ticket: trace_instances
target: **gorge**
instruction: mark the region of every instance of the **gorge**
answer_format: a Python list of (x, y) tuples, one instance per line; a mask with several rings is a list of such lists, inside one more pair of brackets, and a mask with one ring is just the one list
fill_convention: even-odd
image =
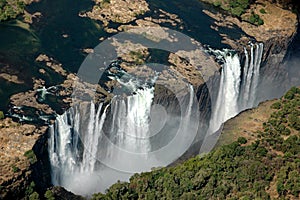
[[(209, 50), (223, 64), (219, 82), (214, 86), (213, 91), (218, 91), (216, 99), (212, 99), (212, 109), (211, 118), (207, 120), (208, 130), (196, 130), (199, 126), (199, 115), (195, 109), (200, 109), (195, 105), (203, 103), (196, 101), (193, 86), (189, 84), (185, 98), (190, 100), (179, 99), (181, 117), (166, 112), (168, 109), (154, 102), (154, 86), (156, 79), (155, 77), (151, 84), (135, 85), (138, 81), (131, 79), (126, 83), (118, 79), (126, 89), (130, 89), (132, 93), (124, 97), (120, 95), (114, 96), (109, 104), (105, 105), (101, 102), (98, 106), (91, 102), (84, 102), (72, 107), (62, 115), (57, 116), (55, 123), (50, 126), (49, 151), (51, 166), (52, 181), (54, 185), (60, 185), (77, 194), (86, 195), (101, 191), (102, 192), (118, 180), (126, 181), (135, 173), (148, 171), (155, 167), (164, 167), (172, 163), (188, 149), (195, 138), (194, 132), (199, 132), (201, 138), (211, 135), (220, 129), (224, 122), (246, 109), (251, 108), (257, 105), (256, 92), (259, 88), (261, 62), (263, 51), (263, 44), (249, 44), (249, 49), (244, 48), (244, 62), (236, 52), (228, 50)], [(210, 150), (214, 147), (215, 142), (210, 141)]]
[[(6, 22), (0, 22), (2, 42), (0, 46), (0, 109), (4, 111), (5, 118), (0, 120), (0, 133), (1, 155), (4, 159), (1, 163), (0, 198), (7, 199), (28, 198), (37, 194), (42, 198), (45, 192), (52, 193), (57, 198), (66, 195), (72, 195), (64, 189), (91, 199), (93, 193), (101, 192), (113, 196), (112, 191), (118, 191), (118, 196), (111, 199), (125, 198), (129, 192), (132, 198), (179, 198), (185, 189), (187, 194), (213, 183), (218, 185), (219, 181), (215, 182), (205, 176), (211, 172), (204, 166), (192, 175), (194, 167), (201, 163), (198, 158), (203, 156), (203, 160), (214, 159), (216, 143), (221, 143), (218, 136), (223, 133), (223, 124), (240, 116), (243, 111), (250, 112), (263, 101), (281, 97), (291, 86), (300, 84), (297, 63), (299, 55), (294, 49), (299, 45), (299, 34), (296, 30), (298, 18), (289, 8), (267, 1), (259, 0), (250, 4), (241, 18), (230, 16), (216, 7), (194, 0), (187, 2), (177, 0), (167, 3), (157, 0), (142, 1), (141, 7), (126, 4), (130, 1), (119, 0), (106, 2), (84, 0), (79, 2), (42, 0), (25, 8), (32, 13), (41, 12), (41, 15), (33, 16), (31, 24), (27, 24), (20, 18)], [(74, 83), (82, 80), (77, 70), (84, 58), (98, 54), (95, 45), (109, 41), (111, 37), (125, 31), (133, 31), (137, 27), (153, 27), (153, 37), (154, 41), (160, 41), (161, 37), (169, 41), (170, 47), (184, 48), (173, 52), (124, 43), (117, 40), (114, 44), (119, 53), (107, 63), (97, 63), (97, 68), (88, 72), (92, 74), (103, 73), (99, 82), (79, 83), (79, 101), (73, 99)], [(199, 43), (199, 48), (191, 50), (176, 43), (176, 35), (166, 34), (163, 30), (157, 34), (154, 30), (154, 28), (168, 27), (192, 38), (190, 42)], [(255, 146), (255, 140), (249, 140), (253, 134), (250, 127), (240, 134), (249, 141), (237, 147), (237, 151), (244, 148), (248, 151), (246, 145)], [(189, 167), (178, 174), (189, 174), (183, 179), (177, 178), (173, 172), (162, 179), (161, 174), (174, 168)], [(265, 21), (263, 25), (252, 24), (246, 20), (251, 12), (258, 14)], [(277, 175), (269, 174), (265, 181), (271, 182), (265, 190), (272, 196)], [(140, 195), (142, 190), (139, 186), (155, 189), (155, 194)], [(117, 10), (127, 5), (130, 15), (125, 16)], [(231, 195), (236, 191), (244, 190), (242, 187), (237, 189), (227, 188)], [(173, 180), (181, 189), (170, 189)], [(169, 188), (171, 192), (159, 197), (163, 192), (163, 188)], [(215, 170), (226, 168), (227, 164), (218, 166)], [(138, 177), (152, 176), (152, 181)], [(147, 62), (160, 64), (148, 67)], [(224, 190), (219, 188), (211, 196)], [(110, 58), (108, 47), (104, 52)], [(267, 197), (252, 191), (253, 195)], [(69, 12), (63, 12), (70, 8), (70, 4), (74, 5)], [(130, 46), (136, 48), (126, 53)], [(201, 60), (200, 65), (192, 60)], [(183, 185), (190, 180), (193, 182), (188, 185)], [(257, 122), (255, 117), (248, 120)], [(25, 142), (22, 148), (20, 140)], [(228, 163), (227, 156), (223, 161)], [(259, 145), (265, 144), (263, 139)], [(238, 169), (237, 165), (230, 168)], [(102, 12), (106, 15), (96, 15)]]

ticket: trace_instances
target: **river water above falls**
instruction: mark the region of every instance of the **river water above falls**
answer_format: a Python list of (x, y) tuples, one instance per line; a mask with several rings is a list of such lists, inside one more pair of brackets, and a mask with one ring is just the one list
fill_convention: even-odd
[[(28, 28), (18, 21), (4, 22), (0, 23), (1, 32), (0, 63), (1, 66), (9, 65), (12, 70), (17, 73), (24, 82), (23, 84), (10, 83), (0, 78), (0, 93), (1, 97), (0, 102), (0, 109), (6, 111), (10, 95), (22, 91), (32, 88), (32, 77), (43, 78), (48, 86), (55, 85), (63, 80), (51, 72), (49, 77), (38, 72), (41, 65), (34, 60), (41, 53), (51, 56), (60, 62), (66, 70), (76, 72), (86, 55), (82, 53), (82, 49), (95, 47), (99, 42), (100, 37), (107, 37), (111, 35), (105, 32), (101, 27), (100, 23), (86, 18), (82, 18), (77, 15), (82, 11), (92, 9), (93, 2), (89, 0), (76, 1), (68, 0), (61, 1), (57, 0), (44, 0), (40, 2), (31, 4), (28, 9), (31, 13), (38, 12), (42, 12), (42, 17), (37, 20)], [(149, 2), (151, 9), (155, 10), (162, 9), (172, 13), (178, 14), (180, 18), (182, 18), (185, 25), (183, 32), (204, 44), (212, 45), (217, 48), (227, 47), (221, 43), (221, 38), (216, 31), (213, 31), (209, 26), (213, 24), (213, 20), (203, 13), (198, 11), (211, 7), (196, 0), (188, 2), (189, 10), (184, 5), (183, 0), (178, 0), (170, 2), (166, 4), (162, 1), (158, 0), (152, 0)], [(232, 30), (228, 29), (223, 30), (232, 34), (241, 33), (237, 28)], [(62, 36), (67, 34), (67, 38)]]

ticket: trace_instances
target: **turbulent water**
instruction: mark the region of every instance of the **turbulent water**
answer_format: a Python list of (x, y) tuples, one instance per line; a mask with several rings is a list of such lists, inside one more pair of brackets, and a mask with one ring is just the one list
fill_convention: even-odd
[(218, 94), (213, 108), (209, 131), (213, 133), (217, 131), (225, 121), (235, 116), (241, 111), (252, 107), (256, 105), (257, 89), (259, 81), (259, 75), (261, 62), (263, 51), (263, 43), (258, 44), (250, 44), (250, 51), (249, 53), (245, 47), (244, 52), (245, 58), (244, 65), (242, 65), (238, 54), (234, 54), (228, 50), (220, 51), (213, 51), (224, 63), (222, 68)]
[[(128, 180), (133, 173), (151, 170), (152, 167), (165, 166), (173, 162), (185, 152), (191, 145), (196, 136), (191, 133), (197, 134), (199, 126), (198, 104), (194, 96), (193, 86), (186, 86), (187, 93), (179, 98), (178, 102), (181, 108), (180, 117), (166, 112), (168, 109), (154, 103), (154, 85), (156, 78), (146, 84), (119, 70), (125, 79), (110, 74), (109, 78), (116, 80), (130, 92), (125, 95), (118, 94), (114, 96), (110, 103), (106, 105), (102, 104), (96, 105), (92, 102), (85, 102), (72, 107), (62, 115), (57, 116), (55, 124), (50, 126), (49, 153), (52, 170), (52, 181), (54, 185), (60, 185), (78, 194), (87, 195), (104, 190), (118, 180)], [(238, 54), (226, 50), (222, 51), (214, 51), (215, 55), (223, 62), (217, 97), (214, 103), (208, 131), (210, 133), (217, 131), (225, 121), (239, 113), (240, 111), (254, 106), (256, 102), (256, 95), (259, 79), (260, 62), (262, 57), (263, 44), (250, 45), (250, 52), (244, 50), (245, 59), (242, 65)]]
[[(193, 134), (187, 135), (187, 131), (193, 131), (193, 120), (189, 118), (194, 116), (192, 109), (195, 104), (193, 87), (189, 86), (187, 88), (188, 93), (181, 101), (183, 112), (181, 116), (170, 116), (161, 106), (153, 104), (154, 92), (154, 86), (145, 86), (138, 89), (132, 94), (126, 97), (117, 94), (107, 106), (101, 104), (97, 106), (92, 102), (88, 103), (86, 102), (76, 106), (72, 107), (62, 115), (57, 116), (55, 124), (50, 127), (49, 150), (50, 159), (52, 170), (52, 181), (54, 185), (60, 185), (78, 194), (87, 195), (97, 192), (102, 191), (118, 180), (127, 180), (133, 173), (138, 172), (151, 170), (152, 167), (165, 166), (171, 163), (185, 151), (193, 140)], [(175, 127), (173, 123), (178, 124)]]

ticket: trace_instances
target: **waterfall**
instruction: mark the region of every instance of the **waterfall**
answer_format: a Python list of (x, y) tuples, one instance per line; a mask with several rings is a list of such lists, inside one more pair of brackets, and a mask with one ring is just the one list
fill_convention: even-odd
[(133, 95), (125, 99), (121, 98), (114, 98), (111, 103), (102, 110), (104, 104), (100, 104), (97, 109), (93, 102), (72, 107), (62, 115), (57, 116), (55, 124), (50, 126), (49, 152), (52, 169), (52, 181), (54, 185), (60, 185), (70, 189), (70, 178), (79, 174), (91, 175), (96, 169), (99, 156), (102, 152), (101, 159), (114, 159), (118, 160), (118, 156), (115, 152), (104, 148), (109, 146), (103, 138), (103, 127), (108, 107), (111, 107), (112, 117), (109, 135), (112, 136), (111, 140), (117, 146), (127, 151), (147, 153), (150, 149), (149, 139), (146, 134), (149, 134), (148, 119), (150, 115), (150, 110), (153, 97), (153, 88), (148, 88), (143, 90), (139, 90)]
[(251, 43), (250, 54), (250, 63), (249, 61), (249, 57), (246, 48), (244, 48), (245, 59), (244, 74), (242, 80), (242, 88), (240, 96), (240, 109), (242, 110), (253, 107), (255, 105), (257, 86), (258, 86), (259, 76), (260, 67), (263, 51), (263, 45), (264, 44), (260, 43), (255, 45), (255, 53), (254, 52), (254, 45), (252, 44)]
[[(57, 116), (55, 123), (48, 128), (50, 135), (48, 145), (52, 179), (53, 185), (60, 185), (77, 194), (88, 195), (96, 192), (103, 191), (118, 180), (128, 181), (129, 177), (135, 172), (149, 171), (153, 167), (166, 166), (178, 159), (192, 144), (198, 131), (199, 123), (198, 102), (194, 100), (194, 90), (190, 84), (185, 88), (189, 91), (176, 96), (180, 108), (180, 112), (167, 113), (163, 106), (154, 103), (154, 85), (156, 78), (142, 80), (136, 79), (120, 68), (114, 67), (112, 71), (117, 71), (117, 75), (111, 72), (108, 77), (117, 81), (122, 87), (118, 89), (118, 93), (113, 97), (108, 105), (100, 104), (96, 105), (92, 102), (83, 102), (72, 107), (63, 114)], [(228, 50), (220, 51), (214, 51), (218, 59), (222, 60), (223, 64), (216, 99), (213, 103), (213, 108), (209, 126), (209, 133), (213, 133), (218, 130), (225, 121), (233, 117), (241, 111), (256, 105), (256, 91), (258, 86), (260, 65), (262, 57), (263, 44), (250, 45), (250, 52), (244, 48), (245, 61), (243, 66), (237, 53)], [(178, 117), (175, 113), (181, 113)], [(205, 138), (203, 143), (207, 143)]]
[(222, 124), (229, 119), (237, 115), (241, 111), (255, 106), (256, 102), (256, 96), (259, 79), (259, 73), (263, 50), (263, 44), (262, 43), (258, 44), (250, 44), (250, 56), (246, 48), (244, 48), (244, 52), (245, 58), (244, 66), (242, 66), (238, 54), (233, 53), (228, 50), (220, 51), (219, 50), (213, 51), (217, 58), (218, 59), (222, 60), (223, 64), (221, 72), (220, 82), (218, 88), (218, 94), (215, 103), (213, 107), (211, 121), (210, 119), (209, 131), (211, 134), (219, 130)]
[[(179, 119), (180, 126), (177, 131), (167, 128), (159, 128), (161, 121), (166, 120), (163, 118), (170, 118), (171, 124), (176, 123), (172, 117), (163, 115), (160, 108), (156, 111), (157, 113), (153, 112), (154, 86), (150, 86), (144, 85), (143, 89), (140, 87), (133, 93), (125, 97), (121, 95), (114, 96), (108, 105), (100, 104), (98, 106), (91, 102), (86, 102), (72, 107), (63, 114), (57, 116), (55, 123), (51, 125), (49, 131), (50, 135), (48, 143), (52, 181), (53, 184), (62, 186), (75, 193), (83, 195), (88, 195), (96, 192), (103, 191), (109, 186), (119, 180), (128, 180), (133, 173), (151, 170), (152, 167), (165, 166), (169, 164), (185, 152), (184, 149), (189, 147), (193, 137), (182, 135), (193, 130), (193, 126), (187, 127), (185, 126), (195, 122), (191, 119), (195, 115), (193, 111), (194, 99), (194, 92), (192, 86), (187, 87), (189, 91), (185, 97), (180, 101), (187, 103), (183, 107), (184, 112), (183, 116), (175, 117), (174, 119)], [(170, 148), (174, 149), (175, 147), (157, 149), (152, 149), (157, 147), (156, 141), (162, 141), (170, 136), (169, 132), (178, 136), (185, 137), (185, 140), (179, 139), (172, 139), (170, 143), (177, 147), (174, 152), (170, 152)], [(155, 133), (162, 136), (157, 139)]]

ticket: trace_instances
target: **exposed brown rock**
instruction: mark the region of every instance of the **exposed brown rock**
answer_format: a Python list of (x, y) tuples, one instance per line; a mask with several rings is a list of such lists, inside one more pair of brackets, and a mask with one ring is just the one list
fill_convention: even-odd
[(148, 11), (149, 11), (148, 3), (144, 0), (97, 0), (95, 1), (96, 5), (93, 7), (92, 11), (86, 13), (80, 16), (88, 17), (92, 19), (101, 20), (105, 26), (109, 25), (109, 21), (120, 23), (127, 23), (132, 21), (136, 19), (137, 16), (143, 14)]
[(28, 12), (25, 10), (23, 16), (25, 22), (29, 24), (32, 24), (33, 23), (33, 19), (36, 18), (38, 18), (42, 16), (42, 13), (40, 12), (36, 12), (32, 14)]
[(81, 50), (83, 51), (83, 52), (87, 54), (94, 53), (94, 50), (91, 48), (86, 48)]
[(221, 134), (218, 142), (216, 146), (219, 146), (229, 144), (236, 140), (240, 137), (244, 137), (247, 139), (248, 143), (251, 143), (257, 139), (258, 131), (263, 131), (263, 122), (267, 121), (273, 111), (270, 106), (275, 102), (275, 100), (271, 100), (262, 103), (256, 108), (250, 109), (241, 113), (235, 117), (229, 120), (225, 123)]
[(23, 81), (19, 80), (19, 79), (16, 75), (12, 75), (5, 73), (0, 73), (0, 78), (2, 78), (8, 81), (13, 83), (20, 84), (24, 83)]
[(52, 69), (59, 74), (63, 76), (67, 76), (67, 74), (66, 70), (63, 69), (62, 64), (59, 63), (52, 58), (51, 58), (44, 54), (40, 54), (36, 59), (37, 62), (43, 62), (47, 65), (46, 66)]
[(36, 90), (29, 90), (29, 91), (18, 93), (11, 96), (10, 100), (12, 105), (19, 106), (26, 106), (35, 108), (47, 114), (53, 114), (54, 112), (49, 105), (45, 104), (41, 104), (37, 102), (36, 95)]
[(35, 159), (24, 156), (24, 153), (32, 149), (39, 137), (47, 131), (47, 127), (37, 127), (33, 125), (21, 124), (14, 122), (10, 118), (6, 118), (0, 121), (0, 158), (0, 184), (1, 188), (0, 193), (0, 198), (7, 198), (7, 196), (16, 195), (20, 192), (26, 188), (26, 184), (28, 184), (28, 180), (31, 173), (29, 169), (30, 165)]
[[(267, 41), (273, 38), (277, 38), (278, 36), (287, 38), (291, 38), (295, 34), (298, 22), (297, 21), (297, 15), (289, 10), (286, 10), (276, 5), (266, 1), (262, 0), (258, 0), (255, 4), (252, 4), (250, 8), (246, 12), (246, 13), (241, 16), (242, 22), (237, 18), (219, 13), (215, 14), (205, 9), (203, 12), (216, 20), (215, 24), (218, 26), (232, 27), (233, 23), (234, 24), (241, 28), (244, 32), (250, 36), (254, 37), (257, 41), (262, 42)], [(253, 12), (259, 15), (262, 20), (263, 18), (264, 24), (262, 25), (254, 25), (248, 22), (250, 16), (252, 12)], [(262, 14), (259, 10), (264, 9), (266, 13)]]

